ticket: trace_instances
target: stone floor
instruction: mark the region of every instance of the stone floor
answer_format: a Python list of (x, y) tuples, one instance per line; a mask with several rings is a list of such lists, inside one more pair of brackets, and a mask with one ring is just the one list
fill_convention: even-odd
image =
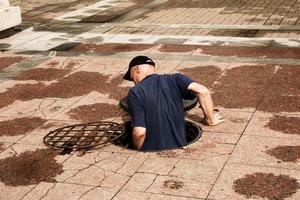
[[(300, 78), (299, 1), (284, 1), (275, 0), (246, 2), (229, 0), (225, 1), (121, 1), (54, 1), (50, 4), (45, 4), (41, 1), (32, 0), (30, 5), (16, 1), (10, 2), (23, 6), (24, 19), (23, 30), (9, 37), (0, 40), (0, 132), (0, 199), (58, 199), (70, 200), (85, 199), (167, 199), (182, 200), (187, 199), (227, 200), (250, 199), (300, 199), (300, 102)], [(70, 125), (103, 120), (118, 123), (130, 120), (129, 115), (118, 106), (119, 100), (125, 96), (132, 84), (121, 79), (131, 58), (141, 54), (147, 55), (156, 61), (159, 73), (170, 73), (181, 72), (210, 88), (216, 106), (227, 120), (218, 126), (208, 127), (200, 123), (203, 114), (197, 106), (186, 113), (186, 118), (202, 127), (203, 135), (199, 140), (185, 147), (173, 150), (157, 152), (139, 152), (110, 144), (84, 152), (76, 151), (60, 156), (61, 151), (50, 150), (43, 142), (43, 137), (51, 131)], [(262, 31), (273, 32), (269, 35), (256, 35)], [(144, 27), (147, 23), (155, 27), (150, 30)], [(154, 30), (162, 26), (166, 33)], [(198, 34), (185, 29), (196, 29)], [(214, 36), (211, 31), (219, 32)], [(284, 35), (280, 29), (286, 29)], [(209, 12), (213, 17), (204, 14)], [(241, 35), (238, 31), (248, 34)]]

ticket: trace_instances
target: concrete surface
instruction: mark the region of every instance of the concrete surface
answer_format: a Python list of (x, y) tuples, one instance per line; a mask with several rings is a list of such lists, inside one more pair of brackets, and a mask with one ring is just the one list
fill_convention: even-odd
[[(21, 170), (0, 166), (0, 172), (11, 173), (11, 179), (6, 179), (0, 176), (0, 199), (62, 199), (66, 200), (89, 199), (170, 199), (174, 200), (203, 199), (211, 200), (254, 199), (269, 199), (258, 196), (249, 197), (236, 192), (233, 187), (235, 181), (244, 177), (258, 172), (290, 176), (300, 184), (300, 168), (299, 151), (295, 156), (299, 158), (290, 162), (281, 160), (267, 153), (268, 150), (281, 146), (299, 147), (300, 141), (298, 120), (300, 116), (299, 99), (300, 52), (299, 25), (299, 1), (294, 0), (284, 1), (275, 0), (261, 1), (165, 1), (130, 0), (112, 1), (108, 0), (64, 1), (57, 0), (50, 3), (37, 0), (28, 1), (11, 1), (12, 5), (20, 5), (24, 17), (23, 30), (9, 37), (0, 40), (0, 153), (0, 162), (15, 159), (14, 163), (21, 162), (25, 152), (30, 154), (46, 148), (42, 138), (51, 131), (64, 126), (91, 121), (103, 120), (121, 123), (130, 119), (128, 115), (118, 108), (118, 102), (133, 84), (120, 79), (132, 57), (141, 54), (147, 55), (155, 60), (160, 73), (182, 72), (210, 88), (216, 106), (226, 118), (225, 122), (217, 126), (207, 127), (200, 123), (203, 114), (197, 106), (186, 114), (186, 118), (198, 124), (203, 130), (203, 136), (191, 145), (174, 150), (158, 152), (139, 152), (123, 148), (112, 144), (85, 152), (74, 152), (64, 155), (58, 155), (49, 161), (49, 166), (41, 164), (38, 169), (32, 168), (38, 160), (30, 159), (22, 164), (16, 164)], [(24, 118), (29, 120), (38, 119), (43, 120), (41, 124), (32, 123), (32, 129), (12, 122)], [(86, 107), (88, 112), (95, 113), (95, 118), (85, 118), (75, 111)], [(51, 180), (37, 178), (46, 175), (39, 172), (49, 168), (55, 172)], [(31, 183), (24, 184), (13, 182), (22, 176), (22, 169), (30, 174), (24, 178)], [(290, 196), (282, 198), (297, 200), (300, 196), (300, 191), (298, 187)], [(290, 118), (290, 123), (281, 120)], [(57, 163), (54, 168), (50, 164)]]

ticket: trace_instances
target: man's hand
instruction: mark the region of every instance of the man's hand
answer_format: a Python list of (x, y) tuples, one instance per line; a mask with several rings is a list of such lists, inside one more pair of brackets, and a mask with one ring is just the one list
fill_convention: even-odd
[(200, 106), (205, 116), (201, 123), (203, 123), (210, 126), (216, 125), (222, 122), (224, 122), (224, 118), (217, 112), (213, 109), (213, 103), (209, 90), (204, 86), (195, 82), (193, 82), (188, 86), (188, 90), (192, 91), (198, 98)]
[(207, 119), (209, 118), (205, 117), (203, 118), (202, 123), (209, 126), (213, 126), (221, 123), (225, 121), (224, 117), (218, 112), (214, 112), (213, 116), (213, 120), (211, 121)]
[(135, 127), (134, 126), (132, 135), (133, 143), (134, 145), (137, 150), (140, 150), (141, 149), (145, 139), (146, 132), (146, 128), (142, 127)]

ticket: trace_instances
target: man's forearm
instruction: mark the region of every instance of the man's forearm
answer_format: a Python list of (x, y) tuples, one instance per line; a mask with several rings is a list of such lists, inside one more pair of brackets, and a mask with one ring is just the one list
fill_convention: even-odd
[(197, 96), (199, 100), (200, 106), (201, 104), (201, 109), (202, 109), (208, 123), (211, 124), (212, 124), (214, 119), (213, 106), (213, 102), (211, 96), (209, 92), (202, 94), (197, 94)]
[(208, 125), (213, 124), (214, 122), (213, 103), (209, 90), (204, 86), (195, 82), (194, 82), (190, 84), (188, 88), (190, 90), (198, 97), (199, 103), (200, 104), (204, 114), (207, 122), (208, 122)]
[(134, 127), (133, 129), (132, 140), (133, 138), (133, 143), (136, 149), (139, 150), (141, 149), (145, 139), (146, 132), (146, 128), (142, 127)]

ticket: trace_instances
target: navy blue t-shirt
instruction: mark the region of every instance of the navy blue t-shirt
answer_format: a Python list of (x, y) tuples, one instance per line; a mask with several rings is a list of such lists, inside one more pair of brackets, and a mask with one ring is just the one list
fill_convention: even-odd
[(189, 95), (187, 88), (194, 81), (179, 73), (174, 74), (169, 74), (163, 75), (153, 74), (148, 76), (135, 86), (130, 89), (128, 95), (128, 101), (129, 111), (132, 118), (132, 127), (146, 127), (146, 133), (145, 140), (142, 146), (142, 150), (148, 151), (155, 150), (159, 150), (175, 148), (177, 147), (187, 145), (184, 120), (184, 113), (183, 98)]

